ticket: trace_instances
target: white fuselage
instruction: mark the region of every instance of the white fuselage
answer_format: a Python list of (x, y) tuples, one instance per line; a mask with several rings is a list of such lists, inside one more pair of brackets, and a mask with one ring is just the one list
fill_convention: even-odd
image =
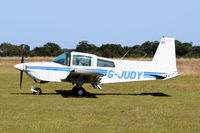
[[(76, 52), (70, 52), (70, 60), (64, 60), (65, 54), (58, 56), (55, 60), (51, 62), (29, 63), (24, 63), (18, 64), (14, 67), (23, 71), (32, 78), (38, 80), (42, 81), (61, 82), (68, 82), (66, 81), (73, 82), (70, 80), (68, 80), (70, 73), (77, 72), (75, 76), (72, 77), (74, 81), (80, 72), (80, 77), (76, 79), (82, 81), (85, 83), (91, 83), (98, 80), (88, 80), (88, 77), (95, 78), (98, 78), (98, 75), (101, 79), (97, 83), (108, 83), (125, 82), (136, 81), (153, 80), (161, 78), (165, 79), (177, 76), (176, 60), (175, 53), (175, 42), (173, 38), (162, 38), (161, 42), (152, 61), (140, 61), (120, 60), (116, 60), (99, 57), (95, 55), (91, 54)], [(83, 79), (87, 77), (87, 80)], [(86, 74), (90, 74), (89, 76)], [(86, 75), (89, 77), (84, 76)]]
[(109, 68), (103, 67), (105, 68), (95, 66), (91, 67), (81, 67), (75, 66), (73, 67), (52, 62), (28, 63), (18, 64), (24, 66), (23, 70), (25, 71), (27, 75), (34, 79), (42, 81), (60, 82), (65, 81), (65, 80), (72, 70), (76, 69), (81, 70), (88, 70), (101, 73), (106, 75), (102, 77), (101, 83), (108, 83), (123, 82), (138, 81), (149, 80), (153, 80), (157, 79), (153, 76), (149, 76), (152, 74), (156, 74), (159, 75), (168, 74), (163, 72), (154, 70), (153, 65), (151, 61), (139, 61), (119, 60), (112, 60), (115, 64), (115, 68)]

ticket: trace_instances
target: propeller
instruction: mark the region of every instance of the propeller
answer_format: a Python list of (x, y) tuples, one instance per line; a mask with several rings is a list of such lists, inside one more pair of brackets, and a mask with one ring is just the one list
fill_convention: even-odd
[[(23, 70), (21, 70), (20, 73), (20, 90), (22, 86), (23, 74)], [(24, 45), (22, 45), (22, 52), (21, 63), (24, 63)]]

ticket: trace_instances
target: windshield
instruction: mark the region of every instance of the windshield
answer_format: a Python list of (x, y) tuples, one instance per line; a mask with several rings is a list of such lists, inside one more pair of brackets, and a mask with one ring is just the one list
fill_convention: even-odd
[(64, 65), (68, 65), (68, 52), (67, 54), (66, 52), (58, 56), (53, 60), (51, 61), (53, 62)]

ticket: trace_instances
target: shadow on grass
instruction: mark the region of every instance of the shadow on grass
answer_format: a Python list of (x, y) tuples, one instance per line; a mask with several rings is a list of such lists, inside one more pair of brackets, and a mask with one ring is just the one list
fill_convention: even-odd
[[(44, 93), (40, 94), (40, 96), (43, 95), (60, 95), (64, 98), (76, 97), (77, 98), (97, 98), (97, 96), (91, 93), (87, 92), (86, 91), (84, 96), (78, 96), (73, 93), (72, 90), (54, 90), (57, 92), (53, 93)], [(30, 93), (12, 93), (10, 94), (21, 95), (34, 95), (36, 94)]]
[(170, 97), (172, 96), (159, 92), (154, 92), (152, 93), (137, 93), (139, 94), (133, 93), (135, 94), (131, 93), (126, 93), (128, 94), (120, 93), (92, 93), (95, 95), (128, 95), (139, 96), (143, 96), (147, 95), (157, 97)]
[[(145, 95), (156, 97), (171, 97), (171, 96), (160, 92), (144, 93), (137, 93), (139, 94), (133, 93), (92, 93), (86, 92), (84, 96), (81, 96), (81, 97), (74, 94), (73, 94), (71, 90), (56, 90), (55, 89), (56, 93), (43, 93), (40, 95), (60, 95), (64, 98), (76, 97), (79, 98), (99, 98), (96, 96), (111, 95), (128, 95), (132, 96), (130, 95), (135, 96), (147, 96)], [(10, 93), (12, 94), (27, 95), (34, 95), (31, 93)]]
[(97, 98), (97, 96), (93, 94), (86, 91), (85, 94), (86, 95), (80, 96), (82, 97), (78, 96), (71, 91), (73, 90), (56, 90), (56, 92), (62, 96), (64, 98), (73, 97), (86, 98)]

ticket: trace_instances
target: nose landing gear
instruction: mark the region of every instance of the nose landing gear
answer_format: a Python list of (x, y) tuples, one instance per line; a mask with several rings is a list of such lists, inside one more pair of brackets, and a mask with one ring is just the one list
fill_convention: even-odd
[(34, 88), (33, 94), (38, 95), (42, 94), (42, 90), (39, 88)]
[(33, 83), (31, 87), (31, 92), (32, 90), (33, 94), (38, 95), (42, 94), (42, 90), (39, 88), (34, 88), (34, 87), (37, 82), (36, 82), (34, 83)]

